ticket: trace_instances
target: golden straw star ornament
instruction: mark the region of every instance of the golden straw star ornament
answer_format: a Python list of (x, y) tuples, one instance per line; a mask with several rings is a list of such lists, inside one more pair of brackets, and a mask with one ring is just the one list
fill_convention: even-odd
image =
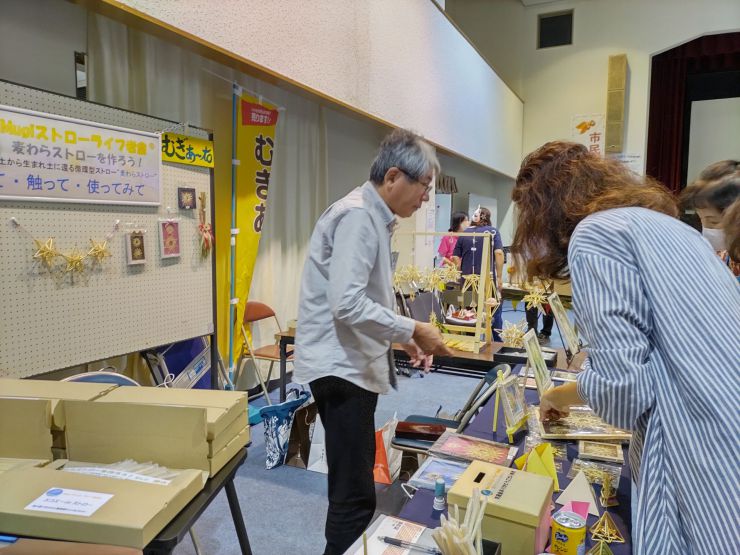
[(53, 259), (61, 254), (59, 252), (54, 245), (54, 238), (49, 238), (44, 242), (33, 238), (35, 245), (36, 251), (32, 258), (39, 260), (44, 267), (51, 270)]
[(85, 269), (84, 260), (87, 255), (82, 253), (76, 246), (70, 254), (61, 254), (65, 259), (67, 263), (64, 273), (83, 273)]
[(539, 311), (544, 312), (543, 305), (547, 303), (546, 294), (540, 289), (534, 289), (521, 298), (526, 304), (526, 309), (537, 308)]
[(108, 247), (108, 241), (106, 240), (99, 242), (90, 239), (91, 247), (86, 256), (90, 258), (94, 264), (99, 264), (103, 262), (105, 258), (112, 256), (110, 251)]
[(523, 347), (523, 339), (526, 332), (526, 321), (523, 320), (518, 323), (514, 324), (505, 321), (503, 330), (498, 330), (505, 345), (515, 348), (519, 348)]
[(473, 292), (474, 296), (478, 291), (478, 287), (480, 279), (480, 274), (469, 274), (463, 276), (463, 282), (461, 292), (464, 293), (469, 289)]

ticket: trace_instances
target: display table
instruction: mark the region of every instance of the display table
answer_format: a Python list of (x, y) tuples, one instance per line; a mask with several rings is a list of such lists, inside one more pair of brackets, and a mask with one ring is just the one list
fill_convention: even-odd
[[(494, 342), (486, 345), (479, 353), (451, 349), (453, 355), (444, 357), (440, 356), (434, 356), (434, 367), (439, 367), (463, 370), (461, 373), (470, 375), (474, 377), (480, 377), (494, 366), (493, 355), (505, 345), (502, 343)], [(568, 366), (567, 355), (563, 349), (549, 349), (557, 353), (556, 367), (566, 369), (580, 369), (582, 363), (586, 356), (585, 352), (578, 352)], [(398, 360), (404, 360), (408, 358), (400, 345), (393, 344), (394, 352)]]
[[(464, 371), (471, 371), (473, 377), (480, 377), (480, 373), (485, 373), (493, 367), (493, 354), (503, 347), (503, 343), (493, 342), (485, 346), (480, 353), (475, 353), (451, 349), (453, 355), (446, 357), (434, 356), (434, 366), (460, 369)], [(280, 356), (279, 393), (281, 402), (285, 401), (287, 385), (287, 368), (288, 346), (295, 343), (295, 331), (285, 331), (274, 335), (279, 344)], [(556, 368), (571, 369), (579, 369), (587, 353), (583, 352), (577, 353), (569, 366), (565, 351), (561, 349), (553, 349), (557, 354)], [(398, 360), (404, 360), (408, 358), (404, 350), (397, 344), (393, 344), (394, 353)]]
[(181, 541), (204, 511), (222, 490), (226, 491), (227, 498), (242, 555), (252, 555), (247, 533), (234, 484), (234, 479), (237, 471), (247, 458), (247, 449), (243, 448), (218, 472), (207, 480), (204, 487), (190, 502), (147, 546), (144, 550), (144, 555), (168, 555), (172, 553), (176, 545)]
[[(523, 297), (529, 293), (530, 291), (509, 283), (504, 283), (501, 293), (504, 300), (521, 301)], [(572, 303), (572, 295), (565, 292), (560, 288), (556, 289), (561, 300), (566, 307), (570, 307)]]
[[(618, 528), (625, 538), (625, 544), (613, 543), (609, 545), (614, 555), (629, 555), (632, 551), (630, 539), (631, 525), (631, 484), (629, 466), (625, 462), (617, 492), (618, 505), (608, 509)], [(492, 431), (493, 423), (495, 396), (493, 396), (465, 429), (464, 434), (484, 439), (507, 443), (504, 414), (501, 408), (496, 433)], [(432, 510), (433, 491), (421, 488), (405, 505), (398, 517), (420, 523), (432, 528), (439, 526), (441, 512)], [(569, 443), (567, 450), (568, 461), (562, 461), (562, 472), (557, 473), (561, 490), (565, 489), (571, 480), (566, 477), (572, 462), (578, 455), (577, 443)], [(515, 437), (515, 444), (519, 449), (517, 456), (523, 455), (526, 431), (520, 431)], [(526, 403), (536, 405), (539, 401), (536, 390), (526, 389), (525, 393)], [(589, 515), (587, 527), (591, 526), (597, 521), (597, 517)], [(597, 504), (602, 514), (604, 509), (598, 504), (599, 486), (595, 486)], [(587, 536), (587, 550), (592, 546), (589, 532)], [(521, 365), (512, 369), (516, 374), (520, 371)], [(561, 493), (554, 493), (553, 500), (558, 497)], [(627, 461), (626, 446), (625, 448), (625, 461)], [(553, 504), (557, 509), (561, 506)]]

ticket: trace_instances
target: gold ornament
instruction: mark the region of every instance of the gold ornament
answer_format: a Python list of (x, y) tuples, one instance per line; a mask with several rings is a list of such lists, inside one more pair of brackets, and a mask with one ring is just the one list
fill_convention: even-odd
[(585, 555), (613, 555), (613, 553), (606, 542), (602, 540), (596, 542), (592, 548)]
[(63, 254), (61, 255), (66, 259), (67, 263), (64, 273), (83, 273), (85, 269), (84, 260), (87, 255), (83, 254), (76, 246), (69, 255)]
[(54, 258), (61, 255), (54, 245), (54, 238), (49, 238), (43, 243), (37, 239), (33, 239), (36, 248), (36, 252), (33, 256), (34, 259), (40, 260), (41, 264), (48, 269), (51, 269), (52, 263)]
[(447, 264), (439, 269), (439, 274), (444, 283), (455, 283), (459, 282), (461, 278), (461, 274), (460, 270), (452, 265)]
[(615, 506), (619, 504), (616, 498), (616, 492), (612, 485), (612, 476), (607, 472), (603, 472), (601, 481), (602, 487), (600, 497), (600, 504), (605, 507)]
[(497, 330), (500, 334), (505, 346), (506, 345), (515, 348), (523, 348), (523, 339), (526, 332), (527, 321), (523, 320), (518, 323), (514, 324), (505, 321), (503, 330)]
[(480, 280), (480, 274), (468, 274), (463, 277), (462, 293), (464, 293), (469, 289), (473, 292), (474, 296), (477, 294)]
[(86, 256), (92, 259), (93, 263), (99, 264), (103, 262), (105, 258), (112, 256), (108, 247), (108, 241), (97, 242), (91, 239), (90, 238), (90, 242), (92, 246), (90, 250), (88, 251)]
[(545, 294), (543, 290), (535, 288), (525, 295), (522, 299), (526, 304), (527, 309), (537, 308), (539, 311), (544, 312), (543, 305), (547, 303), (547, 299)]
[(609, 513), (606, 510), (601, 517), (590, 529), (593, 541), (602, 541), (608, 543), (616, 542), (617, 543), (624, 543), (625, 541)]

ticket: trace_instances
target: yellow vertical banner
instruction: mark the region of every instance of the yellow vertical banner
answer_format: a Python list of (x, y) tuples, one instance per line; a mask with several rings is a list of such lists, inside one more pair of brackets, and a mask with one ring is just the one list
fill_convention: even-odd
[(242, 94), (237, 119), (237, 158), (239, 162), (236, 171), (236, 226), (239, 230), (236, 240), (235, 259), (235, 297), (239, 299), (236, 307), (234, 337), (234, 360), (237, 360), (243, 344), (243, 339), (239, 330), (243, 318), (245, 305), (249, 293), (265, 215), (275, 142), (275, 130), (278, 118), (278, 109), (247, 94)]

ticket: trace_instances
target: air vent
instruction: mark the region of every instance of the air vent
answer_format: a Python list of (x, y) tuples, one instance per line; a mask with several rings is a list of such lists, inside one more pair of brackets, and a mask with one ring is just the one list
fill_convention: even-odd
[(538, 24), (538, 49), (567, 45), (572, 44), (573, 26), (573, 10), (569, 10), (539, 15)]

